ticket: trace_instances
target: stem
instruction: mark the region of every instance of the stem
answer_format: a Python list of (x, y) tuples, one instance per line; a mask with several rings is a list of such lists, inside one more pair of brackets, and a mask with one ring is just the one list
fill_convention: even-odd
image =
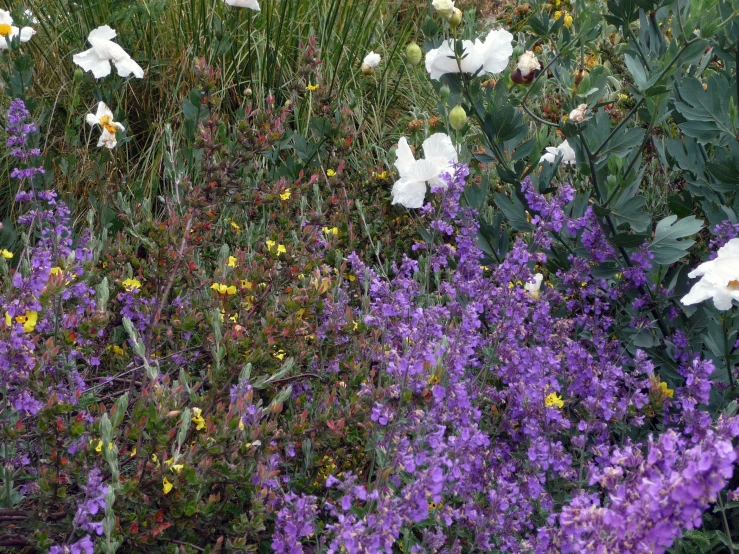
[(718, 501), (725, 531), (728, 539), (728, 545), (730, 553), (733, 554), (735, 553), (733, 542), (729, 525), (726, 516), (725, 512), (725, 508), (720, 492), (718, 495)]
[[(724, 354), (724, 359), (731, 389), (734, 390), (736, 385), (734, 380), (733, 373), (733, 364), (730, 363), (729, 356), (731, 354)], [(727, 319), (722, 317), (722, 327), (726, 343), (726, 349), (728, 349), (729, 333), (727, 327)]]

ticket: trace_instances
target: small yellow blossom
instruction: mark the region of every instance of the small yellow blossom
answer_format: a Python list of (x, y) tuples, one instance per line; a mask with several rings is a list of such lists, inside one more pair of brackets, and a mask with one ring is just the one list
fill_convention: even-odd
[(233, 285), (229, 286), (225, 284), (221, 283), (213, 283), (210, 288), (215, 291), (220, 295), (232, 295), (236, 294), (236, 287)]
[(227, 266), (233, 268), (237, 267), (237, 258), (233, 256), (229, 256), (227, 264)]
[(619, 93), (618, 95), (618, 99), (621, 100), (627, 100), (629, 99), (629, 95), (623, 93)]
[(286, 247), (283, 245), (281, 244), (277, 246), (277, 252), (276, 250), (277, 255), (283, 254), (287, 252)]
[(174, 464), (170, 466), (170, 470), (175, 472), (179, 475), (184, 467), (184, 464)]
[(232, 221), (231, 222), (230, 224), (232, 229), (236, 232), (240, 232), (241, 228), (239, 225)]
[(0, 250), (0, 256), (2, 256), (2, 258), (8, 259), (12, 259), (14, 255), (13, 254), (13, 253), (5, 249), (1, 249), (3, 250)]
[(272, 250), (276, 245), (276, 242), (272, 240), (267, 240), (266, 243), (268, 250)]
[(109, 344), (108, 349), (112, 351), (114, 355), (121, 356), (125, 355), (124, 354), (124, 349), (121, 347), (117, 345), (110, 345)]
[(122, 282), (122, 285), (127, 292), (130, 292), (134, 290), (142, 288), (141, 287), (141, 283), (139, 280), (135, 279), (127, 279)]
[(658, 389), (662, 396), (666, 398), (666, 397), (673, 398), (674, 396), (674, 390), (669, 388), (666, 382), (660, 382), (658, 386)]
[(99, 453), (103, 452), (102, 451), (103, 442), (101, 438), (95, 448), (95, 451)]
[(359, 323), (356, 321), (354, 321), (353, 324), (353, 331), (356, 331), (358, 329)]
[(245, 423), (244, 425), (243, 420), (240, 416), (239, 419), (238, 425), (239, 429), (243, 431), (245, 428)]
[(559, 409), (563, 408), (564, 404), (562, 397), (555, 392), (549, 394), (545, 399), (545, 407), (555, 407)]
[[(15, 322), (23, 325), (24, 332), (29, 332), (33, 331), (37, 323), (38, 319), (38, 313), (35, 311), (30, 311), (23, 315), (19, 315), (14, 318)], [(7, 327), (13, 326), (13, 319), (7, 311), (5, 314), (5, 323)]]
[(130, 454), (130, 457), (132, 457), (136, 456), (137, 452), (137, 447), (136, 449), (135, 445)]
[(169, 493), (172, 489), (174, 485), (166, 478), (168, 477), (164, 477), (163, 480), (163, 491), (165, 495)]
[(318, 90), (320, 85), (316, 84), (312, 85), (310, 84), (306, 86), (306, 89), (311, 92)]
[(253, 283), (250, 282), (246, 280), (241, 280), (241, 288), (251, 290), (253, 287)]
[(154, 452), (152, 455), (152, 462), (156, 464), (160, 463), (159, 462), (157, 455)]
[(389, 175), (388, 171), (384, 170), (380, 173), (373, 172), (371, 175), (377, 179), (382, 180), (386, 179), (390, 176)]
[(283, 349), (279, 349), (281, 350), (278, 350), (274, 353), (273, 354), (274, 357), (280, 360), (283, 360), (286, 354), (286, 353)]
[(331, 228), (327, 227), (323, 227), (322, 230), (324, 234), (338, 236), (340, 230), (336, 227)]
[(327, 172), (326, 171), (328, 177), (334, 177), (336, 174), (335, 170), (331, 169), (328, 169)]
[(564, 16), (564, 20), (563, 25), (569, 29), (572, 26), (573, 20), (572, 16), (568, 13), (559, 10), (555, 12), (554, 17), (555, 20), (559, 20), (560, 18)]
[(193, 414), (192, 419), (192, 423), (196, 424), (196, 430), (200, 431), (205, 428), (205, 421), (202, 415), (202, 410), (196, 407), (192, 409)]
[(291, 192), (289, 188), (288, 188), (282, 193), (280, 193), (280, 198), (283, 200), (288, 200), (291, 196)]

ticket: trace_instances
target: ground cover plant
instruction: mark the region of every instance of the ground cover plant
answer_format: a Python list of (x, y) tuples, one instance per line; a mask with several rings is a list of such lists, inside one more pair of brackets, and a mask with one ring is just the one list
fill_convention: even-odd
[(34, 1), (4, 4), (0, 14), (0, 69), (5, 144), (0, 195), (0, 551), (99, 554), (130, 552), (427, 553), (515, 552), (674, 553), (735, 552), (739, 540), (738, 409), (739, 194), (739, 12), (730, 0), (558, 0), (528, 3), (256, 0)]

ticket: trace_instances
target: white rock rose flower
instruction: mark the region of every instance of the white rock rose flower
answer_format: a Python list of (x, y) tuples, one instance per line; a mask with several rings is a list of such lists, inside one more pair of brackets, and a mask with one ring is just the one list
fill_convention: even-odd
[(554, 163), (558, 154), (561, 153), (563, 156), (561, 163), (569, 165), (572, 165), (576, 163), (576, 155), (574, 149), (569, 144), (567, 140), (564, 140), (558, 147), (546, 147), (546, 153), (540, 158), (539, 162), (547, 161), (550, 163)]
[(540, 289), (543, 281), (543, 275), (540, 273), (536, 273), (533, 277), (533, 282), (528, 282), (524, 284), (524, 288), (527, 293), (532, 299), (537, 300), (541, 297)]
[(110, 74), (112, 61), (121, 77), (127, 77), (132, 74), (138, 78), (143, 78), (145, 71), (125, 52), (121, 46), (111, 41), (117, 36), (116, 31), (107, 25), (103, 25), (90, 32), (88, 39), (93, 48), (73, 56), (73, 62), (86, 71), (91, 71), (95, 78), (101, 78)]
[(734, 238), (718, 250), (716, 258), (700, 265), (687, 275), (691, 278), (701, 277), (700, 281), (695, 284), (687, 295), (682, 298), (681, 302), (685, 305), (693, 305), (712, 298), (716, 308), (723, 311), (731, 309), (733, 305), (732, 300), (739, 300), (739, 238)]
[(410, 209), (415, 209), (423, 206), (428, 183), (433, 186), (443, 186), (447, 184), (440, 177), (440, 173), (453, 171), (453, 164), (458, 161), (458, 156), (450, 137), (443, 133), (437, 133), (432, 135), (424, 141), (423, 146), (424, 158), (416, 160), (404, 136), (400, 139), (397, 149), (397, 158), (395, 164), (400, 177), (393, 186), (391, 194), (393, 204), (399, 204)]
[(449, 73), (464, 73), (475, 74), (479, 71), (483, 73), (500, 73), (506, 68), (513, 52), (512, 42), (513, 38), (512, 34), (505, 30), (491, 30), (482, 42), (479, 38), (474, 41), (466, 40), (462, 41), (463, 49), (461, 60), (457, 60), (455, 53), (455, 41), (450, 39), (444, 42), (439, 48), (433, 49), (427, 53), (425, 62), (426, 68), (432, 80), (439, 80), (442, 75)]
[(434, 8), (441, 17), (448, 20), (452, 15), (454, 11), (455, 7), (453, 0), (433, 0), (432, 4)]
[(363, 61), (361, 68), (364, 74), (371, 74), (374, 69), (380, 64), (381, 60), (381, 55), (373, 52), (375, 51), (370, 51), (370, 53), (366, 55)]
[(97, 112), (94, 114), (91, 113), (86, 115), (86, 122), (91, 126), (100, 125), (102, 132), (97, 145), (99, 147), (104, 146), (109, 149), (113, 148), (117, 145), (116, 132), (126, 129), (121, 123), (114, 121), (114, 114), (106, 104), (101, 101), (98, 105)]
[(259, 12), (261, 11), (259, 5), (258, 0), (225, 0), (226, 4), (235, 7), (248, 8), (254, 11)]
[(19, 36), (21, 42), (28, 42), (36, 32), (35, 30), (30, 27), (24, 27), (19, 29), (17, 26), (13, 25), (14, 21), (11, 15), (8, 11), (0, 9), (0, 50), (9, 49), (11, 41), (17, 36)]

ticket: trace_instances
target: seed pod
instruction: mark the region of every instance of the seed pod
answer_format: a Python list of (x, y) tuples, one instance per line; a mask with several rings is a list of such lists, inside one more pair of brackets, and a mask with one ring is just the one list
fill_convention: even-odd
[(450, 124), (455, 130), (459, 131), (464, 128), (467, 122), (467, 115), (464, 109), (460, 104), (450, 111), (449, 120)]
[(421, 61), (422, 57), (422, 53), (420, 47), (414, 42), (412, 42), (407, 45), (406, 50), (406, 56), (408, 60), (413, 66), (417, 66)]

